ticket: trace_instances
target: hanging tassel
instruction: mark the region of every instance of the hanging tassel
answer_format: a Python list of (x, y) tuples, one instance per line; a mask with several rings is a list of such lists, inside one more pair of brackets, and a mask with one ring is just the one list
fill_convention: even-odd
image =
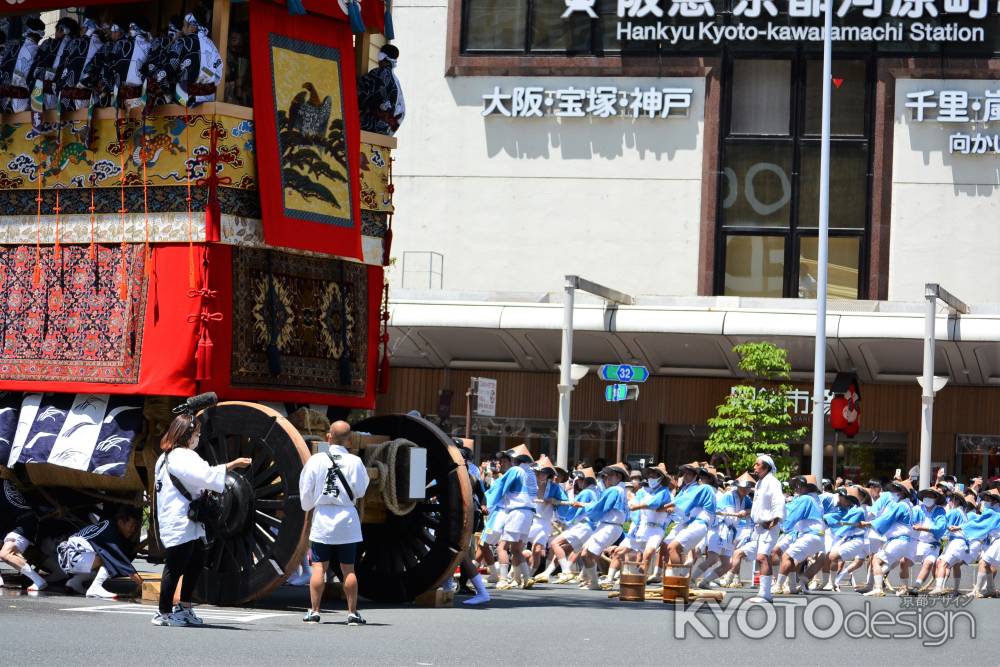
[(36, 249), (35, 265), (32, 276), (32, 284), (36, 289), (40, 285), (42, 273), (41, 266), (41, 253), (40, 248)]
[(127, 255), (127, 245), (122, 242), (121, 249), (121, 255), (119, 291), (119, 297), (121, 301), (126, 301), (128, 296), (128, 278)]
[(209, 334), (206, 326), (203, 326), (196, 353), (196, 380), (201, 381), (211, 380), (212, 356), (214, 346)]
[(96, 209), (95, 204), (95, 191), (93, 187), (91, 189), (91, 203), (89, 208), (90, 214), (90, 235), (89, 256), (91, 260), (96, 260), (95, 232), (95, 213)]
[(287, 4), (288, 8), (289, 15), (305, 15), (306, 13), (302, 0), (288, 0)]
[(377, 392), (381, 395), (387, 394), (389, 389), (389, 384), (390, 364), (388, 350), (388, 335), (383, 336), (383, 353), (378, 372), (378, 377)]
[(140, 157), (142, 161), (143, 181), (144, 229), (144, 272), (147, 278), (149, 276), (151, 264), (150, 259), (149, 225), (148, 196), (147, 165), (147, 148), (145, 130), (145, 120), (143, 117), (141, 133), (141, 138)]
[(41, 221), (41, 212), (43, 200), (42, 193), (43, 166), (39, 158), (37, 177), (38, 185), (36, 199), (37, 206), (36, 221), (36, 250), (35, 265), (32, 278), (32, 285), (38, 288), (41, 278), (41, 247), (40, 243)]
[(360, 5), (358, 0), (347, 0), (347, 4), (350, 27), (355, 34), (363, 34), (366, 29), (362, 19)]
[(391, 12), (392, 0), (385, 0), (384, 26), (383, 33), (387, 40), (391, 41), (395, 39), (394, 29)]
[(61, 209), (60, 202), (60, 194), (58, 190), (56, 192), (56, 203), (54, 208), (55, 216), (55, 232), (54, 251), (55, 259), (60, 262), (61, 259), (60, 228), (60, 213)]

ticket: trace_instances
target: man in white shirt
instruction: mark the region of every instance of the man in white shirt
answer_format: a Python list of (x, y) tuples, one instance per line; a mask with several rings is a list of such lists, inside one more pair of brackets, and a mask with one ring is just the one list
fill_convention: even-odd
[(754, 528), (749, 546), (754, 547), (756, 561), (760, 574), (758, 595), (750, 601), (772, 602), (771, 584), (772, 580), (772, 568), (770, 560), (770, 554), (779, 532), (779, 525), (785, 517), (785, 500), (780, 481), (774, 475), (776, 468), (773, 459), (765, 453), (757, 457), (753, 467), (757, 482), (750, 515)]
[(366, 623), (357, 610), (358, 586), (354, 568), (358, 558), (362, 540), (361, 521), (355, 506), (356, 501), (363, 498), (369, 483), (368, 474), (360, 458), (348, 452), (346, 447), (350, 442), (350, 425), (342, 420), (332, 424), (327, 436), (329, 451), (315, 454), (307, 461), (300, 475), (299, 487), (301, 505), (305, 511), (313, 510), (310, 535), (310, 559), (312, 570), (310, 585), (311, 609), (306, 612), (303, 621), (319, 623), (319, 611), (329, 565), (332, 560), (340, 564), (343, 587), (349, 612), (347, 625), (362, 625)]

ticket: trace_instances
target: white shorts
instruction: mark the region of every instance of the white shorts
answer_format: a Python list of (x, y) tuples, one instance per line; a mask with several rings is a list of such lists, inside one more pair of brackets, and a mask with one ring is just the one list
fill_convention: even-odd
[(480, 541), (483, 545), (498, 545), (501, 539), (502, 531), (506, 516), (506, 511), (501, 509), (495, 511), (492, 518), (492, 523), (488, 520), (492, 517), (487, 517), (487, 522), (490, 527), (483, 530)]
[(582, 521), (571, 526), (559, 536), (567, 541), (574, 551), (580, 551), (583, 546), (589, 539), (593, 533), (593, 529), (587, 521)]
[(707, 541), (706, 548), (707, 552), (718, 554), (724, 556), (731, 556), (734, 550), (734, 529), (727, 525), (718, 525), (710, 530)]
[(3, 541), (5, 542), (13, 542), (15, 548), (19, 553), (24, 554), (31, 544), (30, 540), (19, 533), (15, 532), (10, 532), (5, 537)]
[(882, 547), (885, 543), (885, 539), (880, 536), (876, 536), (875, 534), (870, 534), (867, 540), (868, 548), (867, 555), (875, 555)]
[(738, 550), (742, 552), (750, 559), (754, 559), (759, 555), (770, 555), (774, 545), (778, 538), (779, 528), (776, 526), (769, 529), (765, 529), (759, 526), (755, 526), (752, 531), (748, 540)]
[(788, 557), (796, 564), (802, 564), (811, 557), (821, 552), (824, 546), (824, 538), (819, 535), (806, 533), (800, 536), (790, 544), (784, 552), (784, 555)]
[(772, 552), (776, 550), (783, 553), (792, 543), (794, 539), (791, 533), (784, 533), (780, 537), (774, 545), (771, 550)]
[(824, 545), (823, 552), (829, 554), (832, 549), (835, 539), (832, 530), (828, 529), (824, 531)]
[(973, 563), (979, 556), (982, 550), (982, 543), (976, 539), (968, 543), (963, 539), (951, 539), (945, 549), (944, 553), (937, 560), (945, 562), (947, 566), (951, 567), (960, 563), (969, 564)]
[(689, 551), (705, 538), (708, 533), (708, 526), (701, 521), (694, 521), (678, 530), (671, 543), (679, 543), (681, 547), (682, 551)]
[(551, 538), (552, 528), (551, 522), (549, 522), (547, 527), (536, 516), (529, 531), (527, 541), (537, 545), (547, 546)]
[(502, 531), (501, 541), (510, 542), (524, 542), (528, 536), (536, 512), (525, 509), (511, 509), (507, 511)]
[(621, 536), (622, 532), (621, 526), (617, 524), (601, 523), (589, 538), (584, 546), (584, 550), (595, 556), (599, 556)]
[(940, 548), (937, 544), (919, 541), (915, 542), (911, 561), (916, 564), (922, 564), (928, 560), (933, 561), (940, 555)]
[(88, 574), (93, 570), (96, 554), (91, 544), (86, 540), (76, 536), (73, 536), (58, 545), (56, 549), (59, 566), (62, 571), (68, 575), (79, 574)]
[(901, 559), (910, 555), (912, 547), (910, 541), (900, 538), (888, 540), (876, 554), (880, 560), (891, 568), (897, 564)]
[(982, 551), (981, 560), (993, 567), (1000, 567), (1000, 540), (995, 540), (988, 548)]
[(842, 560), (847, 562), (863, 558), (868, 555), (869, 545), (863, 537), (852, 537), (845, 540), (839, 539), (835, 541), (831, 549), (828, 553), (837, 553)]

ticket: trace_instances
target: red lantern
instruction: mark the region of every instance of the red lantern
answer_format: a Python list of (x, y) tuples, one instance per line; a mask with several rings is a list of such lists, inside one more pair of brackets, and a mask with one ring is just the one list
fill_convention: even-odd
[(836, 396), (831, 400), (830, 409), (830, 423), (832, 428), (837, 431), (843, 431), (847, 427), (849, 423), (844, 413), (847, 411), (848, 402), (846, 398), (842, 396)]

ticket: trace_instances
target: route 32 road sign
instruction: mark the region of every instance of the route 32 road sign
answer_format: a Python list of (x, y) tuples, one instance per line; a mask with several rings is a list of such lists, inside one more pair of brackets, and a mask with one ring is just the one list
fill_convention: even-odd
[(609, 364), (600, 366), (599, 375), (603, 380), (611, 382), (627, 383), (628, 382), (643, 383), (648, 379), (650, 374), (648, 368), (644, 366)]
[(629, 400), (637, 400), (639, 393), (639, 386), (617, 383), (606, 386), (605, 391), (605, 398), (607, 402), (619, 402)]

